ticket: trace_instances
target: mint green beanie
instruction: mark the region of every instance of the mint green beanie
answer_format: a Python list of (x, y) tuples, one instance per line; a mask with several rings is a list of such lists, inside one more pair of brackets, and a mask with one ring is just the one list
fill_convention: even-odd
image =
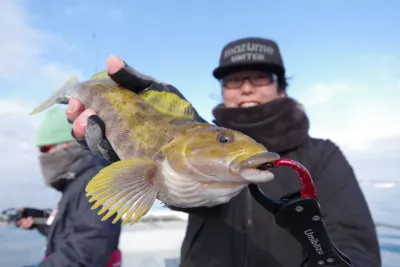
[(36, 146), (50, 145), (62, 143), (74, 140), (71, 134), (72, 126), (67, 120), (66, 114), (64, 109), (60, 107), (54, 107), (46, 113), (37, 130), (36, 141)]

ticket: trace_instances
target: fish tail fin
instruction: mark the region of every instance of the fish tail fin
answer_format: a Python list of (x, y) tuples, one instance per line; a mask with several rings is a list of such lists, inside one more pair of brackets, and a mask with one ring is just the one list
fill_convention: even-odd
[(67, 94), (73, 86), (79, 83), (79, 79), (75, 76), (71, 76), (55, 93), (42, 103), (34, 109), (33, 110), (30, 114), (31, 115), (37, 114), (50, 107), (57, 103), (62, 104), (67, 104), (69, 99), (67, 96)]

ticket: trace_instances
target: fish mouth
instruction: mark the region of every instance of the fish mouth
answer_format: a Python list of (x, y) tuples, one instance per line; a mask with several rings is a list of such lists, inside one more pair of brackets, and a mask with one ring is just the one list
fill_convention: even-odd
[(254, 183), (258, 183), (267, 182), (274, 179), (274, 174), (270, 171), (274, 166), (274, 162), (280, 159), (280, 157), (277, 153), (271, 152), (262, 152), (253, 155), (243, 161), (235, 163), (232, 169), (235, 173), (239, 174), (242, 178), (248, 182)]
[(226, 181), (217, 179), (215, 176), (213, 180), (205, 181), (198, 181), (203, 186), (209, 188), (242, 188), (250, 183), (262, 183), (270, 181), (274, 179), (274, 174), (269, 171), (275, 167), (275, 161), (279, 160), (280, 158), (279, 154), (272, 152), (261, 152), (252, 155), (244, 160), (238, 158), (242, 156), (240, 156), (232, 161), (229, 165), (229, 170), (230, 174), (236, 177), (235, 179)]

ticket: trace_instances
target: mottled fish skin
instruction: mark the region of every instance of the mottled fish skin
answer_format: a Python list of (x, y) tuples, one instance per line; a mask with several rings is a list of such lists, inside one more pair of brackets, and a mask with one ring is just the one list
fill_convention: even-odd
[(172, 140), (176, 135), (192, 127), (194, 122), (188, 119), (182, 118), (177, 118), (161, 114), (151, 106), (144, 102), (140, 96), (120, 87), (110, 79), (98, 80), (87, 81), (77, 85), (71, 95), (81, 101), (85, 108), (92, 108), (104, 122), (106, 131), (105, 135), (112, 145), (120, 159), (125, 159), (137, 157), (144, 157), (149, 158), (160, 157), (161, 154), (157, 153), (161, 148), (165, 144)]

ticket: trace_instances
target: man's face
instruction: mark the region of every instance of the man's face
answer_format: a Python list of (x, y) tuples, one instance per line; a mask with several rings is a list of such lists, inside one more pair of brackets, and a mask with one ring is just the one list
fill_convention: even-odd
[(285, 97), (284, 92), (279, 93), (276, 75), (267, 72), (251, 70), (246, 70), (238, 72), (232, 73), (222, 79), (222, 92), (225, 106), (230, 108), (243, 107), (249, 107), (259, 105), (281, 97)]

